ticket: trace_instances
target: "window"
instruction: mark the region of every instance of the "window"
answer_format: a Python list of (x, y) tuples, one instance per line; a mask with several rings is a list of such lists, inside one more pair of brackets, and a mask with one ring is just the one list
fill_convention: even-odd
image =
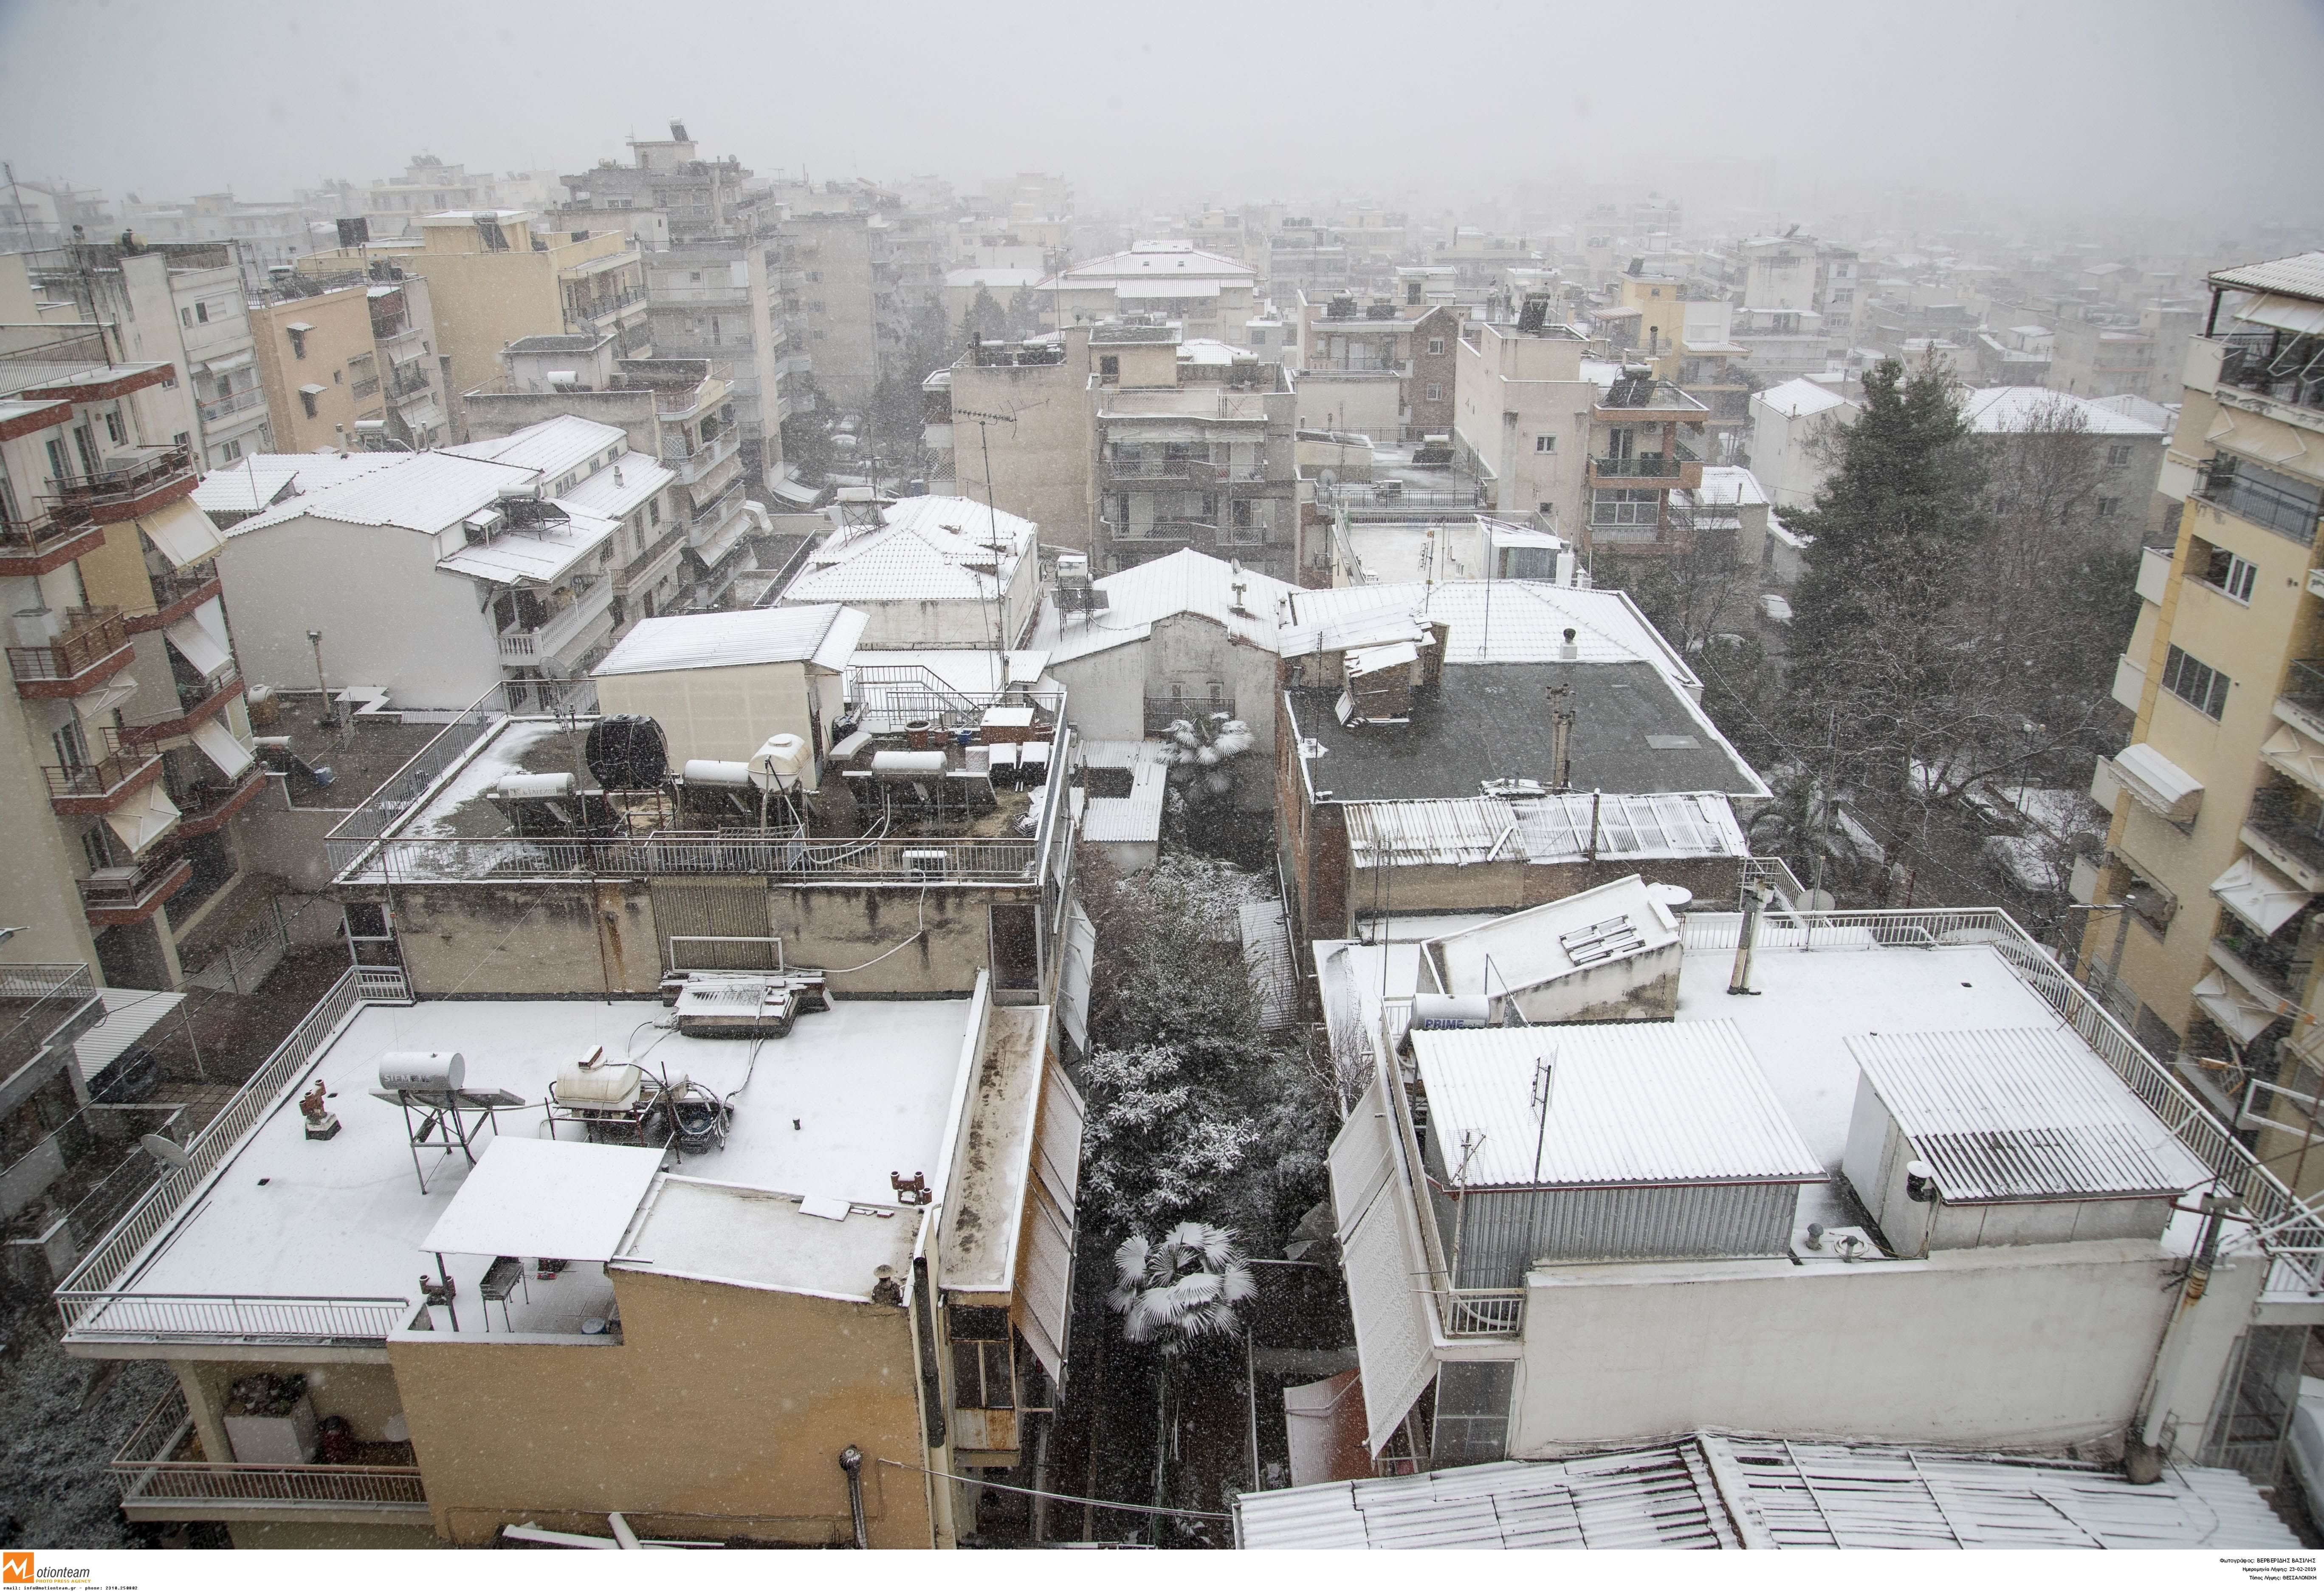
[(2162, 683), (2166, 690), (2214, 719), (2222, 718), (2230, 682), (2227, 677), (2174, 645), (2169, 648)]
[(809, 271), (807, 274), (807, 280), (811, 282), (816, 282), (819, 283), (822, 280), (820, 271)]
[(2096, 515), (2101, 521), (2111, 521), (2117, 517), (2121, 505), (2122, 500), (2119, 496), (2101, 495), (2096, 500)]
[(60, 440), (51, 437), (45, 443), (51, 478), (60, 484), (69, 478), (69, 475), (62, 445)]
[(206, 302), (198, 302), (194, 307), (196, 322), (207, 324), (209, 319), (208, 310)]
[(109, 440), (117, 445), (125, 441), (125, 434), (119, 412), (115, 410), (107, 410), (103, 416)]
[(2200, 494), (2232, 513), (2309, 546), (2313, 544), (2319, 509), (2319, 492), (2316, 486), (2227, 454), (2213, 458)]
[(79, 719), (76, 717), (51, 734), (51, 744), (60, 767), (74, 768), (85, 766), (88, 764), (88, 747)]
[(1252, 503), (1248, 499), (1235, 499), (1231, 503), (1232, 524), (1239, 529), (1248, 528), (1253, 523)]
[(318, 414), (317, 395), (313, 393), (301, 390), (300, 396), (304, 413), (309, 418), (316, 418)]
[(222, 444), (219, 449), (219, 462), (226, 463), (239, 459), (243, 455), (243, 445), (238, 440)]
[(808, 306), (810, 312), (817, 314), (822, 314), (825, 312), (825, 301), (811, 301)]
[[(2209, 550), (2209, 560), (2200, 578), (2205, 583), (2237, 601), (2249, 603), (2255, 583), (2256, 567), (2225, 549), (2213, 547)], [(2207, 544), (2198, 542), (2191, 545), (2198, 551)]]
[(1440, 1371), (1437, 1383), (1431, 1461), (1434, 1466), (1445, 1467), (1496, 1462), (1505, 1458), (1510, 1399), (1513, 1388), (1515, 1361), (1446, 1363)]
[(659, 526), (660, 520), (660, 510), (658, 499), (649, 499), (647, 505), (647, 522), (650, 526)]
[(1102, 378), (1118, 379), (1120, 375), (1120, 357), (1114, 355), (1100, 356), (1100, 374)]
[(1556, 438), (1554, 434), (1537, 434), (1535, 440), (1535, 451), (1538, 454), (1554, 454)]
[(1661, 494), (1650, 489), (1619, 488), (1593, 490), (1591, 520), (1592, 526), (1651, 527), (1659, 523)]
[(173, 433), (173, 445), (181, 448), (189, 446), (190, 442), (190, 434), (183, 430)]
[(1443, 397), (1442, 384), (1437, 382), (1425, 383), (1425, 401), (1433, 403), (1441, 402)]
[(80, 837), (85, 857), (92, 873), (112, 865), (104, 826), (100, 824), (85, 830)]
[(181, 318), (181, 325), (189, 328), (193, 325), (192, 312), (190, 309), (182, 309), (180, 312)]
[(343, 371), (334, 369), (334, 384), (343, 384), (344, 381)]
[(2109, 444), (2106, 462), (2110, 467), (2120, 467), (2129, 465), (2133, 450), (2130, 444), (2125, 443)]
[(304, 331), (295, 328), (286, 329), (290, 341), (295, 359), (303, 360), (308, 357)]

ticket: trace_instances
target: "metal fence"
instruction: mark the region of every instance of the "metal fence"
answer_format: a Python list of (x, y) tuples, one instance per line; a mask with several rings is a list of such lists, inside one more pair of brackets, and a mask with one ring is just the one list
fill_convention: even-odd
[[(350, 968), (315, 1005), (187, 1149), (187, 1162), (161, 1178), (59, 1287), (55, 1295), (65, 1328), (87, 1336), (143, 1336), (165, 1330), (196, 1336), (244, 1337), (243, 1323), (263, 1319), (264, 1300), (212, 1300), (197, 1310), (185, 1297), (137, 1296), (119, 1291), (142, 1254), (274, 1106), (298, 1084), (362, 1005), (372, 1000), (409, 999), (408, 988), (398, 968)], [(359, 1310), (339, 1323), (365, 1328), (330, 1336), (383, 1337), (374, 1315)], [(341, 1300), (333, 1305), (373, 1306), (385, 1301)], [(162, 1319), (187, 1324), (170, 1328), (151, 1324)], [(288, 1306), (318, 1302), (287, 1300)]]
[[(2324, 1217), (2298, 1198), (2145, 1048), (2125, 1024), (2070, 976), (2004, 911), (1971, 909), (1807, 912), (1762, 921), (1756, 943), (1762, 951), (1986, 945), (2115, 1071), (2174, 1137), (2212, 1171), (2222, 1189), (2240, 1198), (2255, 1234), (2275, 1262), (2268, 1285), (2270, 1291), (2324, 1295)], [(1740, 915), (1693, 914), (1682, 924), (1687, 949), (1733, 949), (1739, 930)]]
[[(0, 1079), (4, 1079), (49, 1049), (58, 1032), (93, 1001), (97, 987), (89, 967), (84, 963), (0, 963), (0, 1000), (25, 1003), (5, 1029), (0, 1029)], [(92, 1025), (97, 1019), (93, 1012), (88, 1019)]]
[(350, 865), (369, 842), (377, 840), (440, 776), (502, 718), (503, 689), (496, 685), (451, 720), (357, 808), (334, 827), (326, 838), (326, 853), (334, 873)]
[(120, 1487), (123, 1510), (239, 1503), (336, 1505), (369, 1504), (424, 1508), (427, 1501), (418, 1466), (333, 1465), (257, 1465), (207, 1462), (177, 1458), (194, 1433), (191, 1414), (181, 1391), (173, 1387), (151, 1409), (108, 1466)]
[(1033, 880), (1041, 851), (1038, 839), (930, 838), (808, 841), (753, 833), (656, 835), (638, 839), (393, 837), (332, 855), (341, 883), (449, 883), (508, 879), (742, 875), (796, 881), (1010, 883)]

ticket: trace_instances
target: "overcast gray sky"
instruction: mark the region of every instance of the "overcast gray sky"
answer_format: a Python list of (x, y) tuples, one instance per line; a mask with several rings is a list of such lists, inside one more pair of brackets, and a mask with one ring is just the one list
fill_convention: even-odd
[(966, 188), (1016, 168), (1063, 171), (1092, 201), (1471, 198), (1591, 173), (1645, 180), (1683, 161), (1699, 190), (1710, 160), (1749, 162), (1785, 201), (1865, 186), (1922, 188), (2011, 201), (2154, 209), (2231, 228), (2264, 218), (2310, 227), (2324, 217), (2324, 0), (2238, 0), (2200, 6), (2148, 0), (1969, 0), (1950, 4), (1176, 4), (1162, 5), (762, 5), (699, 0), (671, 7), (580, 0), (409, 0), (363, 7), (299, 7), (240, 0), (0, 0), (0, 152), (23, 177), (62, 178), (152, 199), (232, 186), (244, 198), (278, 197), (327, 176), (372, 180), (423, 150), (476, 169), (578, 168), (682, 116), (710, 153), (821, 176), (939, 174)]

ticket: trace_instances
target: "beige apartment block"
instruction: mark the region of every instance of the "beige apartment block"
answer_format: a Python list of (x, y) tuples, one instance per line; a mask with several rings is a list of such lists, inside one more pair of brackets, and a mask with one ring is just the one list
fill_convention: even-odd
[(642, 355), (651, 347), (644, 280), (639, 254), (620, 233), (547, 229), (537, 216), (522, 210), (458, 210), (421, 218), (417, 245), (339, 250), (309, 257), (303, 264), (313, 274), (365, 269), (383, 254), (407, 273), (427, 280), (450, 392), (460, 392), (499, 377), (501, 349), (522, 337), (564, 333), (613, 333), (623, 355)]
[(280, 451), (296, 453), (391, 443), (420, 450), (448, 441), (448, 419), (427, 282), (417, 276), (380, 277), (344, 273), (318, 279), (300, 274), (278, 278), (252, 301), (250, 311), (259, 368), (270, 409), (278, 417), (276, 437)]
[(923, 437), (933, 449), (950, 449), (957, 493), (1021, 516), (1038, 524), (1046, 545), (1086, 552), (1091, 547), (1093, 452), (1086, 394), (1091, 375), (1088, 326), (1019, 345), (982, 347), (924, 384), (928, 423)]
[(1618, 368), (1589, 358), (1589, 343), (1573, 329), (1547, 319), (1545, 301), (1529, 301), (1517, 323), (1471, 321), (1462, 326), (1456, 354), (1454, 444), (1462, 463), (1485, 483), (1493, 510), (1508, 517), (1533, 516), (1545, 528), (1576, 537), (1584, 490), (1591, 412)]
[(2324, 892), (2324, 576), (2314, 565), (2319, 509), (2324, 509), (2324, 345), (2312, 329), (2324, 315), (2324, 252), (2214, 273), (2204, 334), (2189, 340), (2181, 416), (2163, 467), (2161, 490), (2177, 512), (2175, 545), (2143, 554), (2137, 624), (2117, 669), (2116, 696), (2138, 715), (2128, 746), (2099, 763), (2093, 794), (2114, 810), (2102, 869), (2080, 869), (2077, 894), (2095, 906), (2080, 949), (2086, 977), (2220, 1115), (2244, 1128), (2265, 1125), (2259, 1150), (2302, 1193), (2324, 1187), (2324, 1154), (2309, 1151), (2324, 1072), (2324, 1032), (2317, 1024), (2318, 893)]
[[(867, 403), (878, 380), (881, 349), (873, 264), (872, 216), (836, 212), (791, 217), (785, 227), (789, 242), (784, 261), (806, 341), (802, 351), (811, 360), (816, 386), (842, 407), (857, 408)], [(791, 299), (786, 298), (785, 310), (792, 313)]]

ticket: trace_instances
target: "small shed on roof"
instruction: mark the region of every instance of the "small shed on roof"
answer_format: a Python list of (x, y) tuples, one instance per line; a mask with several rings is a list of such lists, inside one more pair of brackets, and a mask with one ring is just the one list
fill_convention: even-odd
[(1431, 1178), (1457, 1201), (1459, 1287), (1517, 1287), (1530, 1263), (1611, 1260), (1766, 1256), (1787, 1252), (1800, 1183), (1823, 1181), (1828, 1174), (1803, 1141), (1731, 1021), (1630, 1024), (1587, 1024), (1520, 1028), (1414, 1029), (1408, 1037), (1428, 1106), (1423, 1151)]
[(861, 612), (835, 605), (650, 618), (641, 622), (594, 670), (603, 712), (650, 717), (661, 727), (672, 769), (696, 758), (743, 762), (771, 735), (798, 735), (815, 754), (804, 785), (816, 790), (829, 731), (844, 712), (844, 674), (865, 624)]
[(2045, 1028), (1866, 1034), (1847, 1041), (1861, 1073), (1842, 1167), (1892, 1248), (1906, 1255), (1928, 1249), (2160, 1236), (2180, 1195), (2209, 1181), (2212, 1175), (2110, 1069), (2077, 1039)]
[(1540, 1023), (1637, 1020), (1670, 1016), (1675, 1012), (1682, 946), (1676, 919), (1655, 890), (1636, 874), (1424, 944), (1424, 965), (1437, 991), (1451, 995), (1483, 996), (1499, 1019)]

